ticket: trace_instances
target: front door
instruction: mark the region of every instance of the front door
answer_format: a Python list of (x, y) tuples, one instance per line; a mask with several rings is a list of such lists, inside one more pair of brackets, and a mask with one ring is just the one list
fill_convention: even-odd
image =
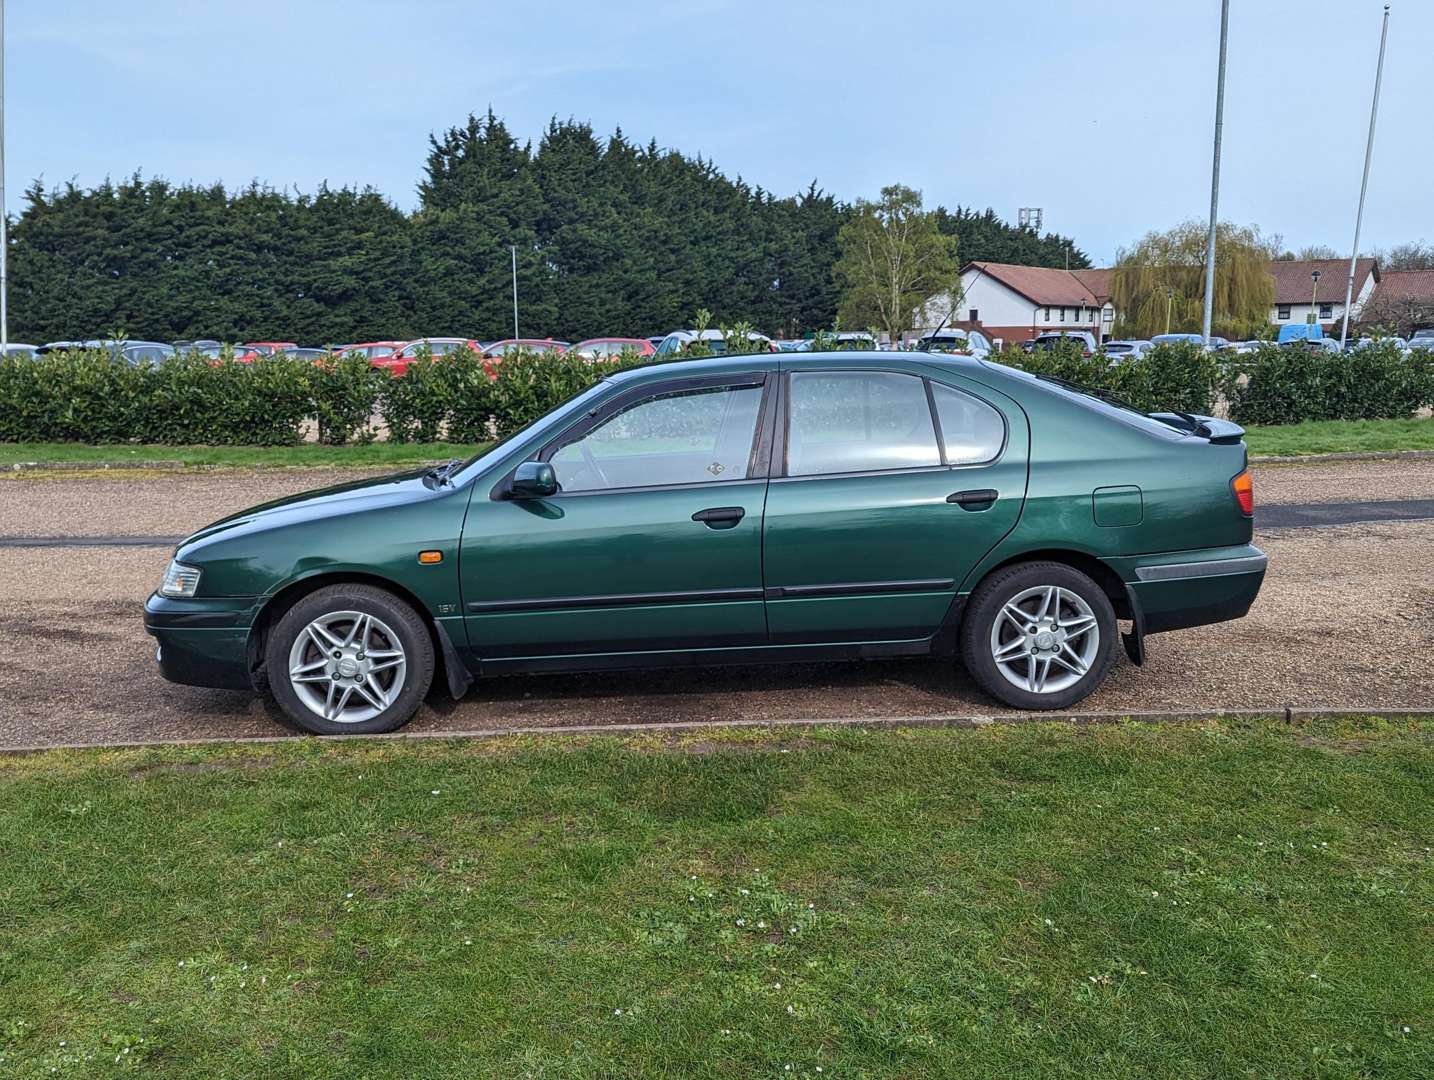
[(910, 641), (929, 637), (939, 629), (966, 574), (1016, 523), (1025, 496), (1027, 463), (1025, 418), (1013, 406), (1005, 412), (973, 392), (908, 371), (796, 370), (787, 374), (776, 468), (768, 491), (764, 541), (765, 577), (770, 639), (773, 644), (857, 641)]
[(545, 499), (492, 499), (475, 492), (463, 532), (461, 574), (469, 644), (481, 659), (515, 659), (763, 644), (766, 639), (761, 567), (761, 532), (768, 466), (757, 435), (765, 426), (767, 375), (761, 372), (690, 378), (646, 385), (610, 399), (534, 455), (552, 464), (561, 489)]

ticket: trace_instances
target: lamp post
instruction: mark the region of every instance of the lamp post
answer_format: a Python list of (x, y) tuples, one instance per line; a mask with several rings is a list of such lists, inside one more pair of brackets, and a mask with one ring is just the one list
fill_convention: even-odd
[(1311, 324), (1318, 324), (1317, 287), (1322, 272), (1318, 269), (1311, 270), (1312, 286), (1312, 290), (1311, 313), (1308, 322)]
[(1165, 290), (1167, 297), (1167, 315), (1165, 333), (1168, 335), (1171, 331), (1171, 315), (1174, 291), (1173, 287), (1167, 286)]
[(1229, 11), (1229, 0), (1222, 0), (1213, 150), (1210, 214), (1206, 250), (1202, 337), (1203, 344), (1209, 346), (1212, 326), (1215, 273), (1219, 186)]
[(513, 335), (516, 340), (519, 336), (518, 307), (518, 288), (516, 272), (516, 246), (512, 245), (510, 249), (512, 264), (512, 282), (514, 326)]
[(1390, 5), (1386, 3), (1383, 10), (1380, 47), (1376, 71), (1360, 193), (1348, 275), (1340, 338), (1341, 351), (1345, 346), (1349, 328), (1350, 309), (1353, 301), (1353, 289), (1357, 266), (1359, 242), (1363, 211), (1369, 176), (1386, 45), (1390, 10)]

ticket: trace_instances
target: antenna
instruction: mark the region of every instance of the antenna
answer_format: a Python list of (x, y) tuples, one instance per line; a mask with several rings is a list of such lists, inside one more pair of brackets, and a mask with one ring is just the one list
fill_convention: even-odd
[(1029, 228), (1038, 233), (1043, 229), (1043, 208), (1037, 207), (1020, 207), (1018, 211), (1018, 226), (1025, 228)]

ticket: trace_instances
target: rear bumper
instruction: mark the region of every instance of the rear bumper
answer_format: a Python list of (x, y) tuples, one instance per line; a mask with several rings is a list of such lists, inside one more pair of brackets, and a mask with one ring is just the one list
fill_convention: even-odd
[(174, 600), (153, 594), (145, 604), (145, 630), (160, 643), (155, 656), (161, 673), (169, 681), (186, 685), (250, 691), (254, 689), (249, 673), (248, 642), (256, 598), (226, 598), (211, 600)]
[(1240, 547), (1142, 557), (1120, 561), (1130, 564), (1119, 568), (1140, 608), (1144, 633), (1151, 634), (1236, 619), (1245, 616), (1259, 593), (1267, 567), (1267, 556), (1252, 544)]

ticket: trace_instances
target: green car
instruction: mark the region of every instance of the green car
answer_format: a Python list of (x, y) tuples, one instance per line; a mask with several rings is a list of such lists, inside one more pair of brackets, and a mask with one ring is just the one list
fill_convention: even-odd
[(1252, 492), (1241, 428), (1222, 420), (1174, 413), (1148, 415), (1078, 387), (975, 359), (914, 353), (766, 354), (654, 365), (611, 375), (469, 461), (327, 489), (259, 506), (206, 527), (184, 541), (144, 613), (162, 675), (178, 683), (271, 692), (294, 723), (314, 733), (387, 732), (406, 723), (438, 677), (459, 698), (476, 678), (516, 673), (920, 655), (957, 656), (989, 695), (1018, 710), (1061, 709), (1083, 699), (1107, 677), (1119, 643), (1139, 665), (1145, 635), (1243, 616), (1262, 584), (1267, 557), (1252, 544)]

